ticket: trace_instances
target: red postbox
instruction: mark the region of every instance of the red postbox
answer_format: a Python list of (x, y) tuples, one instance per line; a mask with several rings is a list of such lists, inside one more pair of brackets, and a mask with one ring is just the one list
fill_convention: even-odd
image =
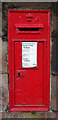
[(47, 111), (49, 110), (49, 106), (50, 86), (50, 11), (48, 10), (8, 10), (8, 38), (9, 56), (9, 80), (10, 78), (9, 87), (9, 101), (10, 111)]

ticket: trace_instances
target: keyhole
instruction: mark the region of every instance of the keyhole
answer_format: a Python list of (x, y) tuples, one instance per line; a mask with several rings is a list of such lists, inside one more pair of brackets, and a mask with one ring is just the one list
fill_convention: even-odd
[(20, 73), (18, 73), (18, 77), (20, 77)]

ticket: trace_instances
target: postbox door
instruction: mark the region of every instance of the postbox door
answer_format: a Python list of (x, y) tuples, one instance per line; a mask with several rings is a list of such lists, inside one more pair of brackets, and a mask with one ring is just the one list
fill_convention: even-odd
[(10, 79), (9, 86), (9, 95), (10, 111), (48, 111), (49, 109), (49, 105), (50, 87), (50, 11), (48, 10), (9, 10), (8, 13), (8, 39), (9, 55), (9, 75)]
[[(15, 104), (18, 105), (16, 104), (21, 105), (44, 105), (45, 96), (44, 93), (44, 86), (45, 80), (44, 76), (46, 64), (45, 61), (46, 54), (45, 47), (46, 47), (45, 44), (46, 44), (45, 41), (32, 42), (28, 41), (30, 42), (21, 42), (17, 41), (19, 42), (15, 42), (14, 46), (15, 50), (14, 54), (15, 58), (14, 57), (15, 63), (14, 61), (15, 67), (15, 82), (14, 80), (15, 86)], [(32, 55), (35, 57), (32, 59), (36, 59), (36, 66), (34, 65), (35, 66), (30, 65), (32, 66), (29, 66), (28, 62), (26, 62), (22, 63), (22, 59), (25, 60), (27, 58), (29, 59), (26, 53), (30, 48), (26, 48), (25, 49), (25, 59), (23, 57), (23, 47), (25, 47), (27, 43), (28, 45), (26, 46), (30, 47), (31, 44), (31, 47), (32, 49), (30, 49), (35, 51), (31, 51), (31, 57), (33, 52), (33, 54), (36, 54), (36, 56)], [(25, 45), (25, 46), (22, 45), (24, 44), (22, 43), (26, 43)], [(28, 64), (25, 66), (23, 65)], [(34, 47), (36, 49), (33, 49)]]

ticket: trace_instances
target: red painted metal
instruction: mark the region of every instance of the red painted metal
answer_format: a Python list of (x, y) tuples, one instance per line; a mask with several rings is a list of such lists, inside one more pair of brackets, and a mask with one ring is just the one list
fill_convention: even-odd
[[(50, 11), (48, 10), (8, 10), (8, 43), (9, 57), (8, 55), (9, 63), (9, 80), (10, 78), (9, 87), (9, 110), (12, 111), (47, 111), (49, 110), (50, 96)], [(28, 41), (37, 42), (37, 67), (23, 68), (22, 65), (22, 43), (23, 41), (28, 42)], [(32, 29), (32, 30), (29, 29), (33, 28)]]

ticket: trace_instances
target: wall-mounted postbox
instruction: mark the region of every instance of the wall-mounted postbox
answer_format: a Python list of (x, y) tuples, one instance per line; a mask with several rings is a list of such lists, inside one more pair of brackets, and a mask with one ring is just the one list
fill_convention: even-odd
[(50, 11), (48, 10), (9, 10), (8, 13), (8, 38), (9, 56), (9, 76), (10, 80), (9, 85), (9, 101), (10, 111), (48, 111), (49, 109), (49, 105), (50, 81)]

